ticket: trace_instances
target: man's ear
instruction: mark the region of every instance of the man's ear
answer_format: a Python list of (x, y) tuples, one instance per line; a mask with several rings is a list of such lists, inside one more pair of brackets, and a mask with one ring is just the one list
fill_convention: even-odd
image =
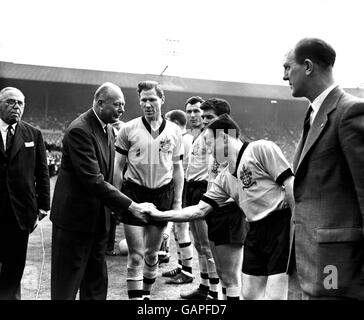
[(307, 59), (304, 60), (305, 71), (306, 75), (308, 75), (312, 73), (314, 68), (314, 65), (312, 61), (313, 60)]

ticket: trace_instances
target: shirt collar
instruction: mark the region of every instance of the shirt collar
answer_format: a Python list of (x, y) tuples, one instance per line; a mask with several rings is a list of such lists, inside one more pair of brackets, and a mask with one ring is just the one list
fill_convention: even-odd
[[(8, 129), (9, 124), (5, 122), (0, 118), (0, 128), (2, 131), (7, 132), (7, 127)], [(15, 129), (17, 124), (17, 123), (16, 121), (13, 125), (12, 123), (13, 130), (15, 133)]]
[(93, 111), (96, 117), (100, 123), (102, 128), (103, 128), (104, 132), (108, 132), (106, 130), (107, 123), (106, 125), (99, 117), (96, 112), (94, 108), (92, 108)]
[(334, 83), (326, 89), (318, 96), (316, 98), (311, 104), (312, 109), (314, 114), (317, 114), (318, 111), (323, 102), (331, 91), (337, 86), (335, 83)]

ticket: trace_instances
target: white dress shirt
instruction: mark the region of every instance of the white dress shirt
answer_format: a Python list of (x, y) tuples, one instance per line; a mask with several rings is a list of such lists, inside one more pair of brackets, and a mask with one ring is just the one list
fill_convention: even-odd
[[(9, 124), (5, 122), (0, 118), (0, 128), (2, 140), (3, 141), (4, 151), (6, 148), (6, 140), (7, 132)], [(12, 124), (13, 132), (15, 135), (15, 130), (17, 123), (13, 123), (15, 124)]]
[(318, 96), (316, 98), (311, 104), (313, 111), (311, 112), (310, 121), (311, 126), (313, 122), (323, 102), (331, 91), (338, 85), (334, 83), (326, 89)]
[(107, 124), (104, 123), (99, 117), (93, 107), (92, 109), (95, 115), (99, 121), (105, 133), (107, 134)]

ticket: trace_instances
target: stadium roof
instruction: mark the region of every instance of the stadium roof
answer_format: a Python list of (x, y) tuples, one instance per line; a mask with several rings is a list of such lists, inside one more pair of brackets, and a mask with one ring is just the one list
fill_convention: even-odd
[[(163, 88), (170, 91), (184, 91), (193, 93), (253, 97), (254, 98), (264, 98), (292, 100), (291, 92), (288, 86), (268, 85), (221, 81), (196, 79), (171, 76), (127, 73), (104, 71), (79, 69), (33, 65), (19, 64), (0, 61), (0, 78), (34, 81), (39, 81), (76, 84), (93, 85), (97, 86), (104, 82), (109, 81), (119, 85), (121, 88), (135, 88), (138, 82), (148, 79), (157, 81), (162, 84)], [(364, 89), (349, 89), (348, 91), (355, 95), (364, 97)]]

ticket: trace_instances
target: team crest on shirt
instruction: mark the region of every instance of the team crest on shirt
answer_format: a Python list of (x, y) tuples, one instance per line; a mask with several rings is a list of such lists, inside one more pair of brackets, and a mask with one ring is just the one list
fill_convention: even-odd
[(248, 168), (243, 165), (242, 169), (240, 172), (240, 178), (243, 184), (243, 189), (248, 188), (249, 188), (253, 185), (256, 184), (256, 181), (253, 181), (252, 177), (252, 173)]
[(169, 153), (171, 150), (171, 145), (172, 147), (171, 140), (169, 138), (165, 138), (165, 139), (160, 141), (159, 147), (159, 151), (165, 153)]
[(195, 143), (193, 146), (192, 155), (196, 156), (198, 155), (202, 155), (202, 156), (206, 155), (206, 146), (205, 148), (202, 144), (198, 143)]

